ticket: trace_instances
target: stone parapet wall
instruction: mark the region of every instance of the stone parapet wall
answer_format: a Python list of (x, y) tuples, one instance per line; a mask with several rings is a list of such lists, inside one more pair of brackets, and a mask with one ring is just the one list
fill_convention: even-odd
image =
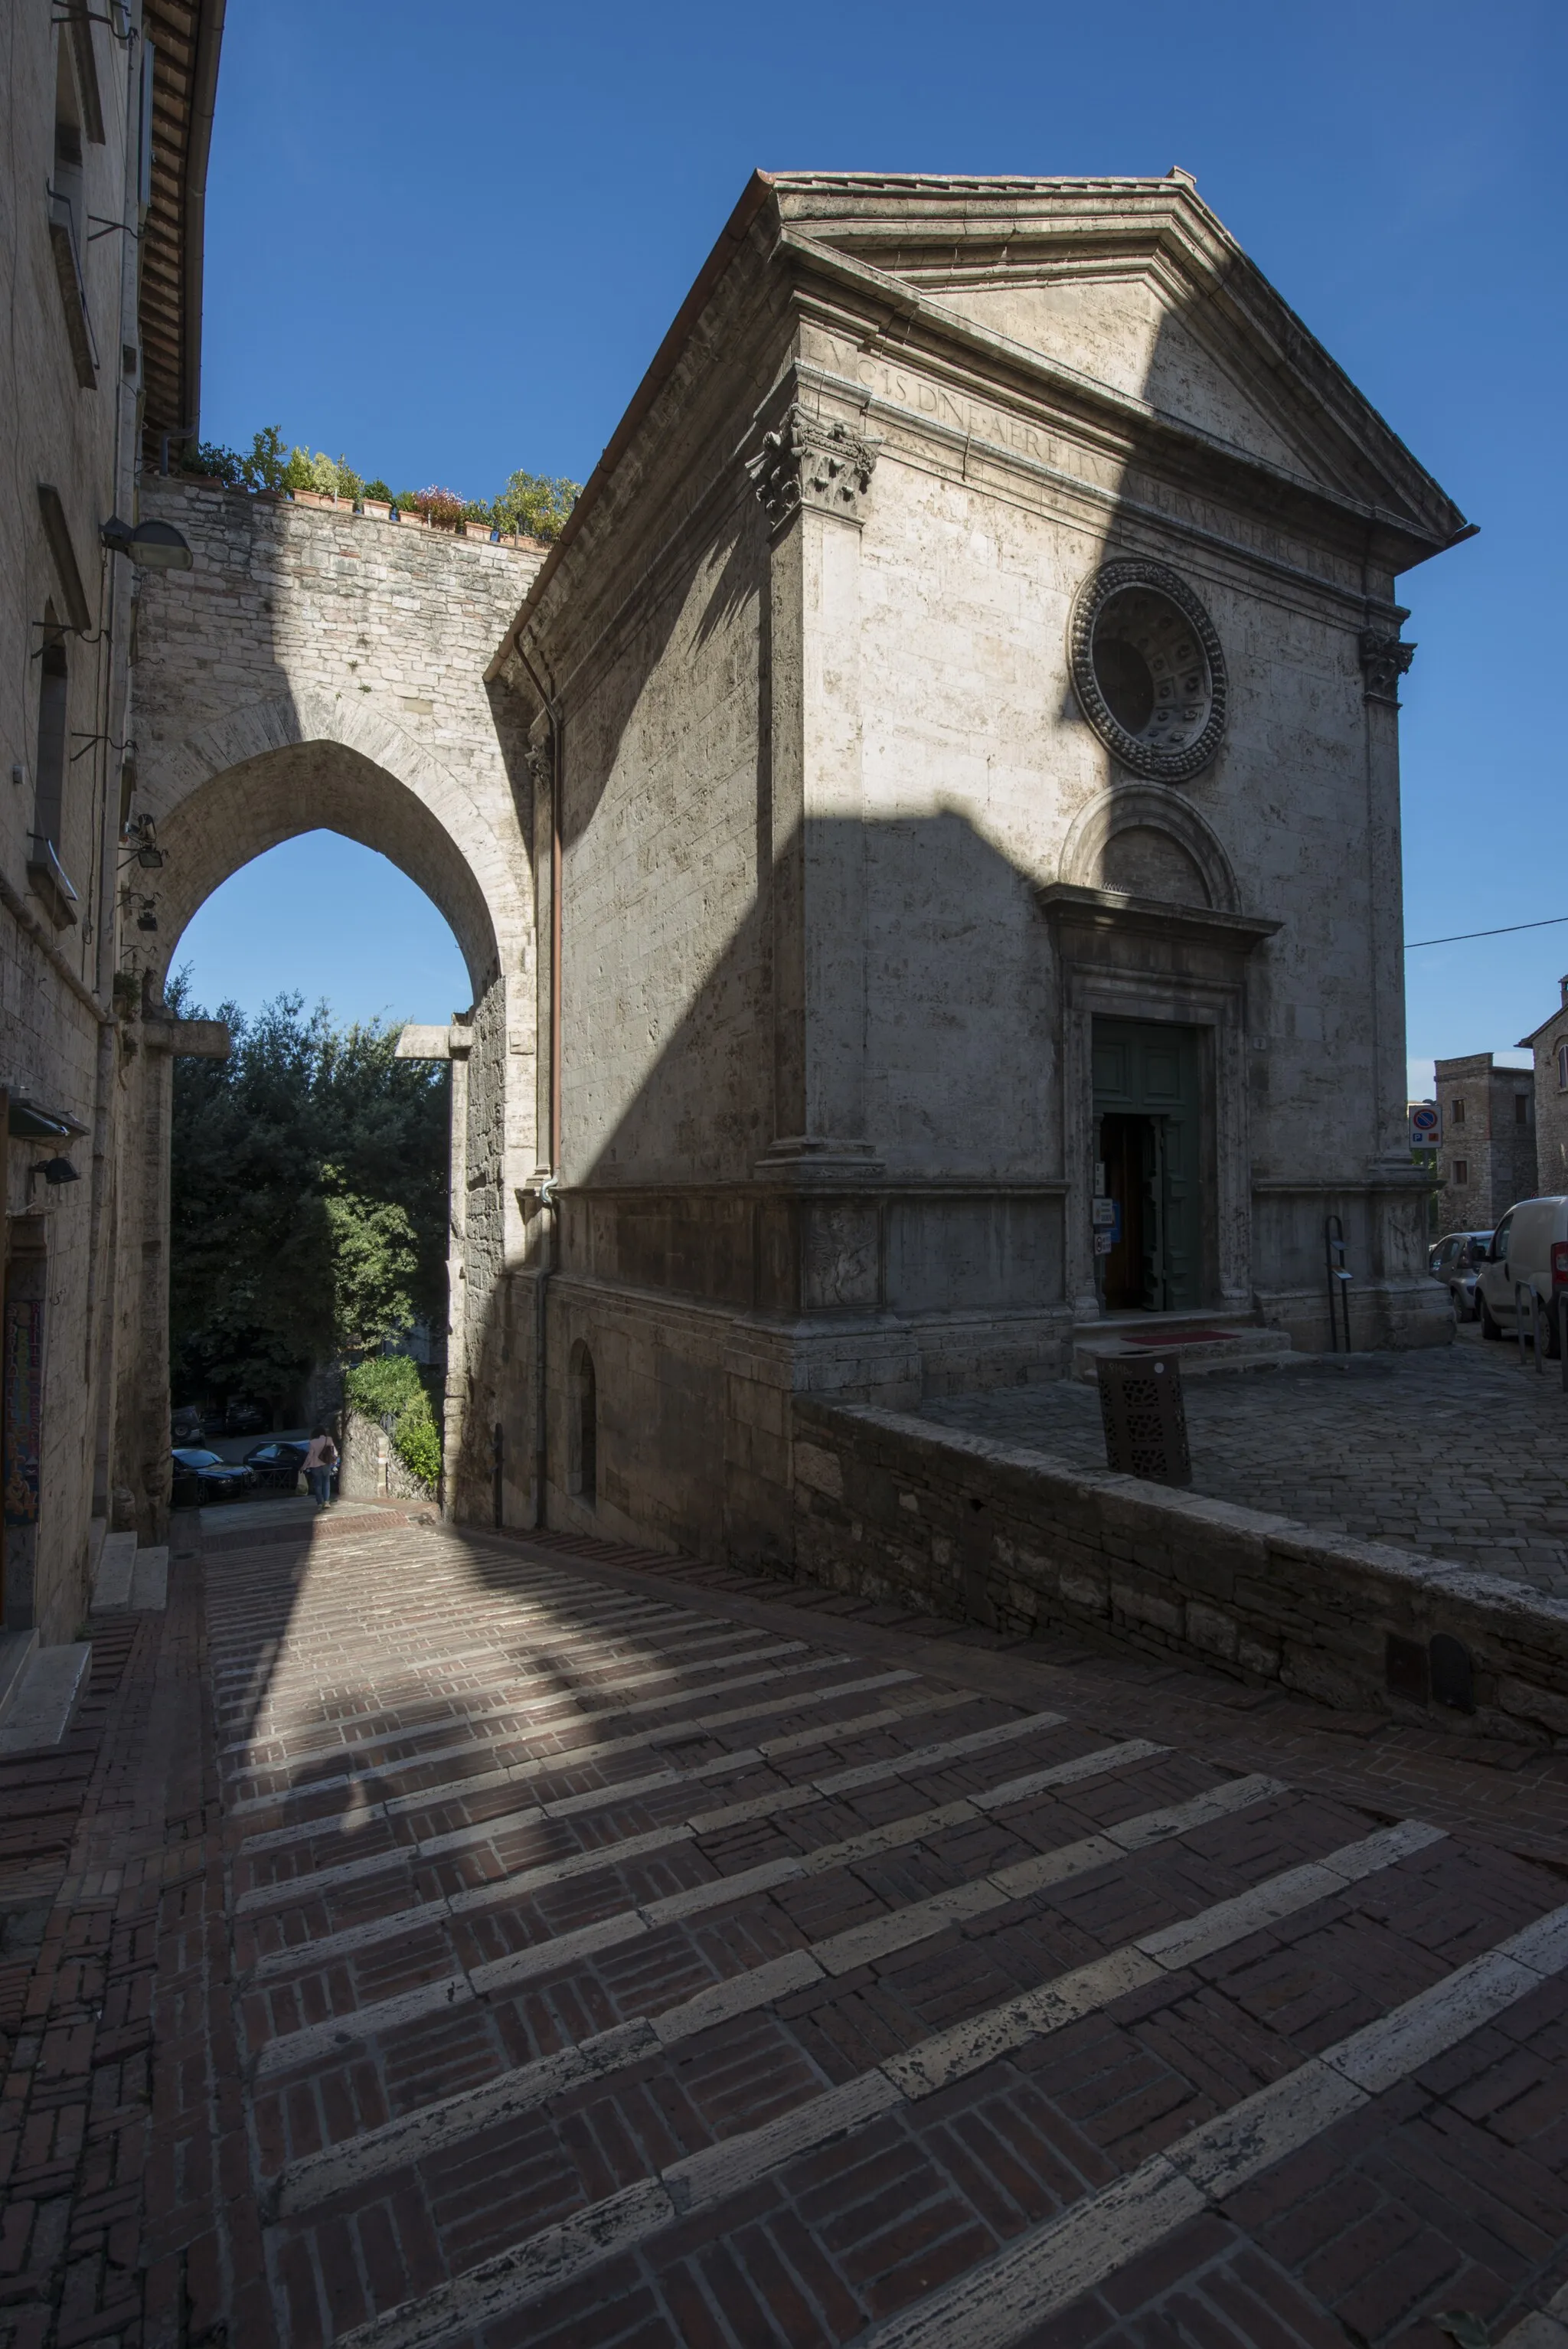
[(344, 1416), (337, 1495), (342, 1500), (402, 1499), (434, 1502), (436, 1495), (405, 1464), (380, 1423), (351, 1409)]
[[(1142, 1651), (1211, 1664), (1256, 1685), (1274, 1685), (1346, 1710), (1374, 1710), (1514, 1741), (1568, 1744), (1568, 1604), (1420, 1554), (1309, 1529), (1288, 1520), (1108, 1473), (1083, 1472), (1039, 1454), (875, 1408), (795, 1396), (794, 1400), (795, 1577), (882, 1600), (897, 1600), (1017, 1635), (1066, 1630), (1109, 1636)], [(1429, 1641), (1441, 1634), (1462, 1643), (1473, 1661), (1474, 1712), (1426, 1707), (1398, 1692), (1425, 1669)]]

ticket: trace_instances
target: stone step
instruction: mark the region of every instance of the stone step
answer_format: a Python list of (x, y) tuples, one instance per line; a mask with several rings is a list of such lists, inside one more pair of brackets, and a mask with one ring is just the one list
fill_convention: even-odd
[(90, 1667), (91, 1643), (77, 1642), (46, 1648), (34, 1647), (10, 1703), (0, 1717), (0, 1756), (57, 1746), (67, 1730)]
[(138, 1545), (134, 1531), (108, 1534), (103, 1543), (93, 1587), (92, 1610), (102, 1612), (123, 1609), (129, 1603)]
[(167, 1606), (169, 1551), (167, 1544), (139, 1546), (134, 1533), (121, 1533), (107, 1537), (94, 1587), (92, 1608), (95, 1614), (126, 1611), (163, 1611)]
[(165, 1611), (167, 1605), (169, 1549), (167, 1545), (150, 1545), (138, 1548), (131, 1580), (129, 1604), (132, 1610)]
[(38, 1646), (38, 1635), (36, 1628), (0, 1634), (0, 1724), (4, 1722), (14, 1702), (26, 1677), (26, 1668)]
[(1187, 1377), (1222, 1370), (1277, 1369), (1307, 1360), (1294, 1353), (1288, 1332), (1251, 1323), (1192, 1317), (1161, 1326), (1151, 1317), (1142, 1328), (1118, 1321), (1078, 1330), (1074, 1336), (1073, 1376), (1087, 1383), (1096, 1383), (1099, 1363), (1104, 1360), (1151, 1360), (1162, 1351), (1180, 1361)]

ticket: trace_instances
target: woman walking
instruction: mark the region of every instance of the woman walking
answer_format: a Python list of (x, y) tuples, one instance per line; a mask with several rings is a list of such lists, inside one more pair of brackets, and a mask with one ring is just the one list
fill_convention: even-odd
[(331, 1500), (333, 1473), (337, 1464), (338, 1453), (331, 1436), (323, 1426), (315, 1431), (306, 1451), (304, 1466), (307, 1483), (319, 1511), (327, 1508)]

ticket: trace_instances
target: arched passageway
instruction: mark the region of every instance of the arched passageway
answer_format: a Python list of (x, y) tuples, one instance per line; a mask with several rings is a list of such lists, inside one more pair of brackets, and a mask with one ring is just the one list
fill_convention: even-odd
[(310, 831), (330, 830), (386, 855), (430, 898), (450, 926), (469, 973), (467, 1017), (418, 1032), (421, 1050), (452, 1062), (447, 1494), (457, 1511), (490, 1509), (491, 1430), (511, 1410), (498, 1387), (495, 1289), (521, 1250), (518, 1193), (535, 1163), (532, 868), (509, 697), (486, 692), (482, 670), (528, 577), (527, 556), (427, 532), (383, 530), (365, 517), (310, 511), (170, 483), (158, 492), (193, 549), (192, 569), (144, 581), (138, 619), (138, 739), (124, 816), (150, 823), (161, 863), (130, 869), (125, 887), (139, 901), (119, 983), (122, 1004), (143, 1014), (128, 1027), (119, 1081), (132, 1097), (121, 1123), (117, 1206), (112, 1453), (121, 1484), (115, 1512), (150, 1532), (160, 1525), (166, 1489), (170, 1050), (159, 1048), (164, 985), (191, 918), (234, 872), (281, 843)]

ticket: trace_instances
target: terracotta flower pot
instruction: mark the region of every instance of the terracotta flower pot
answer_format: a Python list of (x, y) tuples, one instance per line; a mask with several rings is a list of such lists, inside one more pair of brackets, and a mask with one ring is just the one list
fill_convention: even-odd
[(389, 503), (367, 499), (363, 502), (363, 512), (366, 516), (385, 521), (391, 517), (392, 509)]

